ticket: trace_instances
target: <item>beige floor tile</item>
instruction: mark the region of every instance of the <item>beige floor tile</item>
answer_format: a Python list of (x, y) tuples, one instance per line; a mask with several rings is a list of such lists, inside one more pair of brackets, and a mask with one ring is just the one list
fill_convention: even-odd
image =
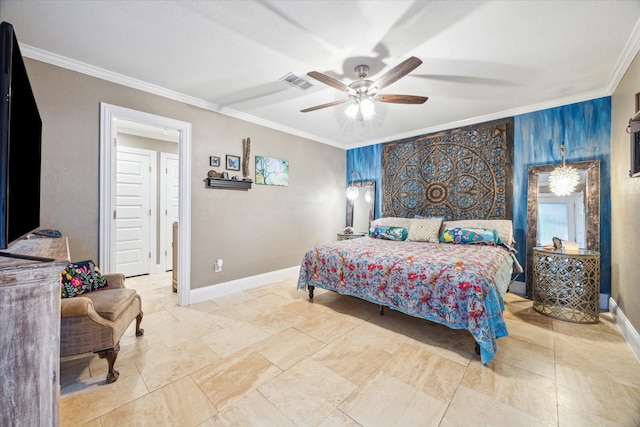
[(208, 333), (202, 336), (201, 340), (209, 346), (216, 353), (222, 357), (226, 357), (233, 354), (269, 337), (270, 335), (263, 330), (247, 322), (241, 321), (237, 321), (217, 330)]
[(247, 321), (257, 327), (271, 335), (276, 334), (294, 325), (307, 319), (307, 316), (301, 314), (295, 310), (291, 310), (287, 304), (286, 306), (274, 307), (269, 312), (261, 312), (248, 318)]
[(254, 299), (254, 296), (247, 292), (238, 292), (211, 299), (213, 302), (220, 306), (226, 307), (231, 306)]
[(295, 427), (295, 425), (259, 392), (254, 391), (226, 406), (222, 411), (199, 426), (200, 427), (235, 427), (240, 426), (263, 427)]
[(336, 312), (329, 310), (325, 312), (308, 318), (294, 325), (295, 328), (324, 342), (329, 343), (343, 335), (363, 322), (362, 320)]
[(513, 407), (489, 397), (461, 385), (456, 392), (443, 417), (440, 427), (494, 426), (508, 426), (529, 427), (554, 426), (557, 424), (547, 423)]
[(448, 402), (453, 396), (465, 372), (466, 366), (429, 352), (424, 347), (412, 342), (406, 342), (380, 367), (380, 371), (403, 382), (444, 402)]
[(627, 343), (616, 339), (612, 340), (601, 340), (590, 338), (582, 338), (578, 336), (569, 336), (562, 334), (555, 334), (556, 362), (561, 365), (571, 367), (588, 372), (597, 373), (601, 376), (640, 389), (640, 366)]
[(500, 362), (506, 363), (546, 377), (555, 380), (554, 354), (554, 350), (540, 345), (534, 344), (507, 336), (498, 340), (498, 350), (495, 355), (494, 359), (488, 363), (488, 367), (492, 367), (493, 360)]
[(289, 328), (281, 332), (254, 344), (251, 348), (259, 353), (281, 369), (286, 370), (298, 363), (325, 346), (324, 343), (308, 335), (293, 328)]
[(601, 313), (599, 324), (585, 325), (559, 321), (533, 311), (531, 301), (514, 294), (505, 295), (505, 317), (510, 336), (498, 340), (499, 349), (494, 360), (482, 367), (471, 334), (387, 309), (380, 317), (377, 305), (318, 288), (311, 303), (305, 290), (296, 289), (297, 277), (186, 307), (177, 307), (170, 274), (127, 278), (127, 286), (138, 290), (143, 299), (145, 336), (135, 338), (133, 322), (120, 341), (121, 348), (116, 364), (121, 376), (114, 384), (105, 384), (107, 362), (91, 354), (61, 359), (60, 425), (103, 427), (112, 423), (120, 425), (281, 426), (398, 426), (429, 425), (441, 419), (440, 426), (528, 426), (640, 426), (640, 365), (608, 313)]
[(447, 404), (392, 377), (380, 372), (372, 378), (339, 406), (340, 410), (361, 425), (367, 426), (437, 426), (445, 412)]
[(373, 345), (369, 344), (362, 340), (350, 338), (345, 335), (339, 338), (328, 345), (311, 356), (311, 358), (326, 367), (357, 385), (364, 383), (371, 375), (373, 375), (384, 362), (389, 359), (390, 354)]
[(505, 318), (509, 337), (534, 344), (540, 345), (547, 348), (554, 349), (553, 328), (551, 324), (533, 323), (520, 320), (516, 320)]
[(425, 325), (407, 341), (419, 345), (429, 352), (448, 359), (459, 364), (466, 365), (475, 357), (475, 343), (470, 333), (464, 330), (455, 330), (433, 322), (425, 321)]
[(587, 421), (586, 425), (604, 425), (614, 423), (625, 426), (640, 426), (640, 388), (633, 387), (614, 381), (599, 374), (593, 374), (588, 371), (565, 366), (557, 364), (558, 376), (558, 403), (561, 425), (570, 425), (580, 421)]
[(356, 389), (356, 385), (329, 370), (317, 362), (306, 359), (257, 389), (283, 413), (298, 426), (314, 426), (318, 424), (334, 411), (339, 404)]
[(393, 353), (404, 343), (409, 339), (408, 337), (397, 333), (392, 330), (383, 327), (377, 324), (369, 322), (363, 322), (345, 334), (345, 337), (349, 339), (356, 340), (373, 345), (389, 353)]
[(193, 378), (198, 385), (219, 410), (223, 410), (225, 406), (247, 395), (266, 382), (280, 374), (282, 371), (258, 353), (252, 350), (245, 350), (210, 365), (193, 374)]
[(557, 424), (556, 391), (556, 382), (548, 378), (514, 366), (496, 361), (491, 362), (491, 367), (484, 366), (477, 360), (471, 362), (460, 384), (468, 388), (527, 413), (548, 424)]
[(155, 346), (153, 350), (146, 353), (134, 359), (136, 365), (150, 391), (153, 391), (183, 377), (199, 370), (220, 359), (220, 356), (213, 351), (209, 346), (199, 339), (195, 339), (175, 347), (167, 347), (163, 345)]
[(216, 409), (194, 382), (191, 377), (186, 376), (138, 399), (120, 407), (102, 416), (101, 421), (103, 427), (111, 427), (140, 425), (167, 426), (181, 426), (186, 427), (198, 425), (217, 413)]
[(111, 384), (106, 384), (105, 378), (90, 378), (77, 382), (62, 389), (59, 401), (60, 425), (74, 427), (83, 424), (147, 394), (149, 391), (140, 375), (136, 372), (132, 375), (121, 375), (117, 381)]
[(358, 427), (362, 425), (356, 422), (341, 411), (336, 409), (323, 420), (317, 427)]

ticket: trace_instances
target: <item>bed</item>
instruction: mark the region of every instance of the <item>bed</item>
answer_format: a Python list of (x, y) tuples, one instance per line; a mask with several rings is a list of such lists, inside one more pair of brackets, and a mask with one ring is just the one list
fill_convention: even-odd
[[(502, 314), (504, 307), (503, 297), (509, 286), (513, 273), (522, 271), (512, 251), (511, 221), (504, 220), (463, 222), (444, 222), (431, 219), (431, 223), (412, 235), (411, 229), (427, 222), (414, 219), (387, 218), (374, 221), (368, 236), (316, 245), (305, 254), (301, 267), (297, 287), (308, 289), (311, 300), (316, 287), (355, 297), (417, 317), (442, 324), (451, 328), (469, 330), (476, 343), (476, 349), (485, 365), (493, 358), (497, 350), (497, 339), (507, 335), (507, 330)], [(460, 230), (484, 230), (495, 237), (492, 241), (457, 241), (441, 242), (445, 233)], [(397, 239), (375, 236), (376, 229), (385, 227), (408, 230), (404, 236), (401, 232)], [(488, 228), (493, 225), (503, 229)]]

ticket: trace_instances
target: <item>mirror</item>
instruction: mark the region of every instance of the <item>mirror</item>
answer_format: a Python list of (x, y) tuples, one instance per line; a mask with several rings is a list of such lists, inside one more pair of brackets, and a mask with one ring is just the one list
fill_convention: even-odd
[(374, 220), (375, 208), (375, 181), (372, 180), (368, 181), (354, 181), (353, 185), (357, 187), (359, 191), (359, 196), (354, 200), (347, 200), (347, 226), (353, 227), (356, 233), (368, 233), (370, 223)]
[(528, 218), (526, 252), (526, 294), (528, 298), (532, 298), (533, 260), (533, 246), (544, 246), (552, 244), (552, 237), (558, 237), (563, 240), (579, 242), (579, 248), (599, 251), (600, 241), (599, 229), (600, 221), (600, 197), (599, 193), (600, 183), (600, 168), (599, 161), (565, 163), (577, 169), (580, 176), (580, 181), (574, 192), (568, 196), (557, 196), (550, 192), (548, 186), (548, 178), (550, 173), (561, 164), (534, 166), (529, 167), (528, 180)]

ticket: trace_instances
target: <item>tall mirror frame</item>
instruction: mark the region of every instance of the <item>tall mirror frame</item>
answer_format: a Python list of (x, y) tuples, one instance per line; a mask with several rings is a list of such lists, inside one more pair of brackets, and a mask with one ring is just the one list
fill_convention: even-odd
[[(355, 181), (351, 184), (359, 188), (359, 195), (357, 199), (353, 200), (348, 199), (347, 204), (347, 219), (346, 224), (350, 227), (355, 227), (357, 225), (366, 223), (366, 229), (356, 229), (355, 232), (367, 232), (370, 224), (374, 219), (375, 211), (376, 187), (374, 180), (365, 180), (361, 181)], [(370, 193), (370, 201), (366, 202), (365, 195), (368, 190)], [(360, 228), (364, 228), (363, 224)]]
[[(591, 161), (575, 162), (566, 164), (586, 173), (585, 207), (586, 237), (586, 250), (600, 251), (600, 164), (598, 160)], [(533, 249), (536, 245), (538, 225), (538, 198), (540, 173), (549, 173), (561, 165), (556, 163), (549, 165), (530, 166), (528, 174), (528, 207), (527, 211), (528, 219), (526, 249), (526, 296), (531, 299), (533, 295)]]

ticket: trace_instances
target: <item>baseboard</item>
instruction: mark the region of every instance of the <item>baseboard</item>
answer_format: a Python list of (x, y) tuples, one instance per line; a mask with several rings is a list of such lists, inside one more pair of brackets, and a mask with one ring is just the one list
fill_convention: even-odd
[(626, 317), (623, 312), (614, 300), (610, 297), (609, 302), (609, 311), (612, 315), (614, 322), (618, 327), (626, 341), (630, 347), (636, 358), (640, 363), (640, 335)]
[(188, 304), (192, 304), (223, 296), (237, 292), (259, 287), (268, 284), (276, 282), (292, 277), (297, 277), (299, 274), (300, 266), (297, 266), (288, 268), (230, 281), (195, 289), (189, 291), (189, 297)]
[(514, 281), (510, 283), (509, 288), (509, 292), (512, 293), (522, 296), (526, 296), (526, 283), (521, 281)]

